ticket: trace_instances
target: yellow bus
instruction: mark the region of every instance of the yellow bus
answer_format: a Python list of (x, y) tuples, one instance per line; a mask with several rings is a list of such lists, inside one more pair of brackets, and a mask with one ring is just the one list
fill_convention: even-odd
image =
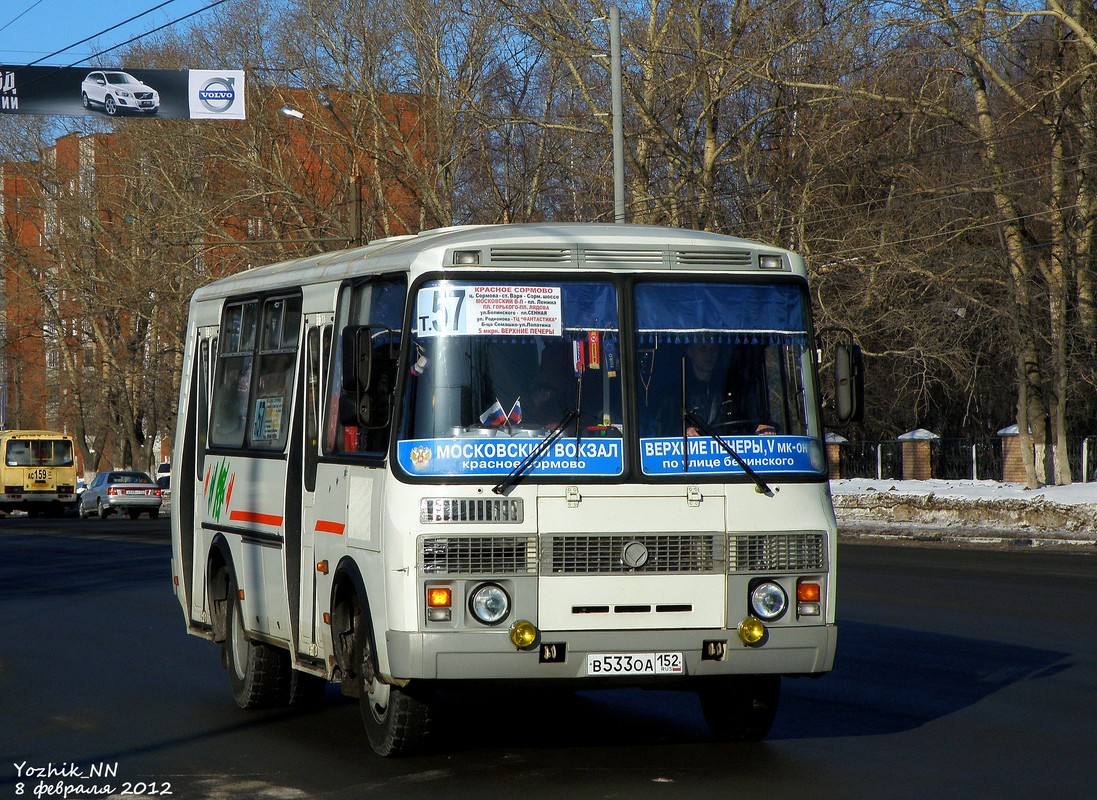
[(36, 430), (0, 430), (0, 453), (4, 454), (0, 467), (0, 511), (24, 510), (31, 514), (40, 512), (50, 516), (59, 516), (66, 510), (73, 507), (76, 501), (76, 471), (74, 439), (70, 436), (52, 431)]

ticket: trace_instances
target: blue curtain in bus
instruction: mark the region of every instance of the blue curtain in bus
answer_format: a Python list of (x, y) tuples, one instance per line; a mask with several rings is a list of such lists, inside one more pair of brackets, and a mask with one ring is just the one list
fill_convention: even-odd
[(614, 285), (606, 283), (565, 283), (562, 287), (562, 310), (564, 327), (571, 330), (597, 330), (614, 329), (618, 328), (617, 305), (617, 294)]
[(729, 284), (645, 283), (635, 286), (636, 324), (642, 340), (688, 344), (699, 341), (742, 343), (802, 343), (806, 341), (807, 319), (801, 288), (793, 284)]

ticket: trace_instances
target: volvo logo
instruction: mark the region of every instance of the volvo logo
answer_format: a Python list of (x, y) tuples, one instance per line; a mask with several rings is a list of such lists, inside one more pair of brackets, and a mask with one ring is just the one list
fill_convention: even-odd
[(210, 111), (216, 113), (224, 113), (230, 109), (236, 97), (233, 78), (214, 77), (205, 83), (198, 93), (199, 101)]
[(624, 545), (621, 552), (621, 556), (623, 563), (631, 569), (637, 569), (643, 566), (648, 562), (649, 556), (648, 548), (641, 542), (633, 539)]

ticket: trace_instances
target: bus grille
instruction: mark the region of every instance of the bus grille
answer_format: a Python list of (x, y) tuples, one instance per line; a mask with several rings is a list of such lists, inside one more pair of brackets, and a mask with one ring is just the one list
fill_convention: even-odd
[(693, 269), (712, 268), (749, 268), (753, 266), (753, 258), (751, 250), (692, 250), (678, 251), (674, 254), (675, 258), (674, 262), (676, 266)]
[(421, 542), (421, 568), (424, 573), (436, 575), (500, 575), (537, 574), (537, 537), (498, 537), (476, 536), (472, 537), (422, 537)]
[[(548, 538), (542, 558), (543, 574), (603, 574), (626, 573), (644, 574), (661, 573), (723, 573), (725, 566), (724, 537), (717, 533), (699, 533), (695, 534), (671, 534), (557, 535)], [(642, 563), (637, 563), (636, 550), (643, 552)], [(631, 551), (631, 558), (625, 553)]]
[(523, 502), (520, 498), (425, 498), (420, 500), (420, 523), (522, 523), (524, 514)]
[(490, 259), (492, 264), (527, 264), (531, 263), (546, 264), (571, 264), (574, 260), (574, 254), (571, 248), (547, 247), (539, 247), (533, 246), (525, 247), (516, 246), (512, 247), (491, 247), (490, 252)]
[(779, 571), (788, 572), (821, 571), (826, 569), (825, 535), (820, 532), (789, 532), (785, 533), (745, 534), (731, 536), (729, 543), (729, 572), (768, 572)]

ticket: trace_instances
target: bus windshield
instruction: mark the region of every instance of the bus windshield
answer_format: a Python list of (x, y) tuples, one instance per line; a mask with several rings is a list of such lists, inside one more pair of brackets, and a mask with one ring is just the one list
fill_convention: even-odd
[(561, 430), (552, 448), (531, 464), (528, 475), (620, 475), (624, 470), (622, 402), (617, 289), (610, 281), (530, 280), (432, 281), (422, 286), (415, 297), (410, 382), (396, 455), (401, 466), (412, 475), (507, 475), (575, 411), (574, 421)]
[(663, 282), (638, 283), (635, 290), (636, 348), (635, 388), (639, 413), (641, 469), (646, 475), (737, 472), (742, 468), (727, 450), (729, 446), (757, 472), (818, 473), (824, 469), (811, 358), (806, 299), (799, 284)]

